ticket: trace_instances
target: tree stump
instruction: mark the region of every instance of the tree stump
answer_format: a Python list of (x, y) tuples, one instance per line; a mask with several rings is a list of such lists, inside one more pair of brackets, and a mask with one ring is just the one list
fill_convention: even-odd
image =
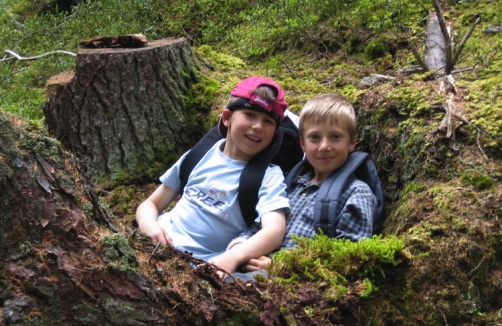
[(176, 158), (201, 136), (201, 129), (193, 119), (194, 109), (185, 106), (184, 100), (198, 76), (197, 68), (190, 46), (185, 38), (178, 39), (165, 39), (149, 42), (143, 47), (127, 48), (123, 47), (84, 49), (78, 51), (74, 71), (63, 73), (48, 80), (47, 85), (48, 100), (42, 105), (49, 132), (57, 138), (65, 148), (74, 153), (82, 162), (87, 174), (95, 184), (109, 180), (116, 183), (134, 180), (148, 176), (157, 176), (170, 162)]

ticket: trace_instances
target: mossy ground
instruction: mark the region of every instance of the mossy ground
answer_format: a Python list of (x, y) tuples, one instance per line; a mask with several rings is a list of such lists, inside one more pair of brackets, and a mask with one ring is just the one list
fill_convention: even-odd
[[(390, 58), (381, 57), (366, 65), (355, 65), (340, 59), (339, 53), (331, 55), (290, 53), (267, 58), (259, 62), (248, 62), (202, 45), (194, 50), (203, 59), (202, 72), (218, 82), (217, 90), (212, 92), (213, 99), (210, 122), (216, 122), (230, 90), (239, 80), (251, 74), (264, 75), (276, 80), (284, 87), (291, 110), (298, 113), (305, 102), (314, 95), (325, 92), (341, 92), (354, 102), (359, 118), (359, 149), (369, 151), (377, 164), (386, 194), (387, 219), (384, 226), (384, 239), (393, 234), (403, 240), (403, 249), (396, 252), (397, 265), (368, 265), (357, 259), (353, 262), (371, 270), (363, 273), (350, 263), (330, 268), (329, 260), (300, 250), (276, 257), (277, 263), (273, 269), (288, 293), (300, 298), (306, 315), (339, 323), (347, 314), (373, 324), (441, 324), (446, 320), (451, 324), (500, 322), (501, 280), (501, 240), (502, 188), (500, 181), (502, 170), (500, 158), (502, 109), (501, 104), (500, 56), (495, 56), (487, 67), (456, 75), (458, 91), (454, 107), (466, 120), (457, 120), (454, 139), (438, 129), (445, 114), (443, 104), (447, 98), (439, 93), (439, 83), (428, 75), (418, 76), (399, 75), (396, 79), (381, 83), (367, 90), (357, 87), (362, 78), (373, 73), (396, 74), (393, 70), (381, 71), (383, 59), (389, 62), (409, 57), (407, 49), (399, 50)], [(153, 185), (132, 188), (118, 187), (108, 196), (117, 218), (134, 228), (134, 209), (153, 188)], [(484, 36), (478, 29), (475, 39), (479, 47), (496, 39), (500, 48), (500, 36)], [(300, 269), (276, 269), (288, 265), (288, 261), (299, 261)], [(321, 298), (308, 291), (310, 287), (323, 289)], [(467, 55), (458, 68), (468, 67), (473, 63)], [(309, 246), (320, 249), (325, 240), (314, 240)], [(293, 309), (285, 299), (281, 310)], [(328, 302), (342, 303), (334, 308)], [(469, 52), (477, 52), (474, 44)], [(357, 312), (355, 306), (364, 308)]]

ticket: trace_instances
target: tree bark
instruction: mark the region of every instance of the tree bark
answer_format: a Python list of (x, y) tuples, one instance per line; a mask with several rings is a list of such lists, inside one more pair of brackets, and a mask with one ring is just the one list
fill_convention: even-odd
[[(148, 172), (156, 177), (168, 163), (177, 157), (201, 136), (200, 129), (191, 117), (194, 113), (192, 108), (185, 107), (184, 99), (193, 84), (197, 82), (197, 67), (187, 39), (182, 38), (174, 40), (165, 39), (149, 42), (145, 47), (133, 48), (114, 48), (80, 49), (76, 57), (76, 66), (73, 72), (66, 72), (50, 79), (47, 84), (48, 100), (42, 105), (49, 132), (82, 161), (86, 172), (93, 182), (97, 183), (105, 181), (109, 178), (112, 182), (118, 182), (143, 178)], [(155, 171), (151, 172), (151, 166), (160, 166)]]

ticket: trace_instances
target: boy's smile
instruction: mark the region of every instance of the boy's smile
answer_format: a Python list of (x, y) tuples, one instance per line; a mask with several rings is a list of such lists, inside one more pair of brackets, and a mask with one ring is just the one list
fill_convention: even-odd
[(239, 109), (232, 111), (226, 109), (223, 113), (223, 123), (228, 127), (227, 138), (223, 152), (227, 156), (233, 159), (244, 161), (248, 161), (267, 147), (270, 143), (275, 133), (276, 127), (276, 121), (268, 114), (251, 109)]
[(356, 143), (356, 137), (351, 138), (347, 129), (342, 125), (328, 121), (324, 121), (318, 124), (308, 120), (304, 124), (303, 134), (300, 138), (300, 143), (309, 163), (313, 166), (315, 175), (311, 182), (313, 185), (323, 181), (334, 171), (344, 164), (350, 152), (354, 150)]

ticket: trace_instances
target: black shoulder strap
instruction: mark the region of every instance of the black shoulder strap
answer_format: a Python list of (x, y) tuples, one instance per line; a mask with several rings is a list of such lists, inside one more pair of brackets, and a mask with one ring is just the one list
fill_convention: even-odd
[(339, 200), (341, 193), (350, 177), (362, 163), (368, 158), (369, 154), (367, 153), (357, 151), (350, 154), (343, 166), (330, 175), (322, 184), (318, 192), (314, 206), (314, 224), (316, 232), (320, 228), (322, 232), (330, 237), (334, 235), (336, 224), (337, 221), (330, 220), (330, 216), (335, 216)]
[(373, 221), (373, 234), (379, 234), (385, 217), (384, 212), (384, 198), (383, 191), (379, 176), (375, 165), (372, 160), (368, 158), (361, 166), (356, 172), (356, 176), (360, 179), (368, 184), (376, 198), (377, 202), (377, 206), (375, 214)]
[(247, 163), (241, 174), (239, 185), (238, 198), (241, 212), (247, 224), (251, 225), (257, 217), (256, 206), (258, 202), (259, 195), (259, 191), (266, 169), (279, 150), (283, 137), (283, 131), (279, 128), (277, 133), (274, 137), (271, 143), (268, 147), (253, 158)]
[(218, 131), (218, 126), (215, 126), (195, 145), (185, 157), (180, 167), (180, 183), (181, 195), (183, 194), (183, 190), (187, 184), (188, 178), (190, 174), (193, 169), (202, 158), (215, 143), (222, 138)]
[(309, 166), (308, 160), (305, 158), (302, 160), (292, 168), (290, 172), (286, 175), (285, 179), (285, 183), (287, 188), (288, 194), (290, 190), (291, 190), (294, 178), (301, 173), (301, 172), (305, 166)]

